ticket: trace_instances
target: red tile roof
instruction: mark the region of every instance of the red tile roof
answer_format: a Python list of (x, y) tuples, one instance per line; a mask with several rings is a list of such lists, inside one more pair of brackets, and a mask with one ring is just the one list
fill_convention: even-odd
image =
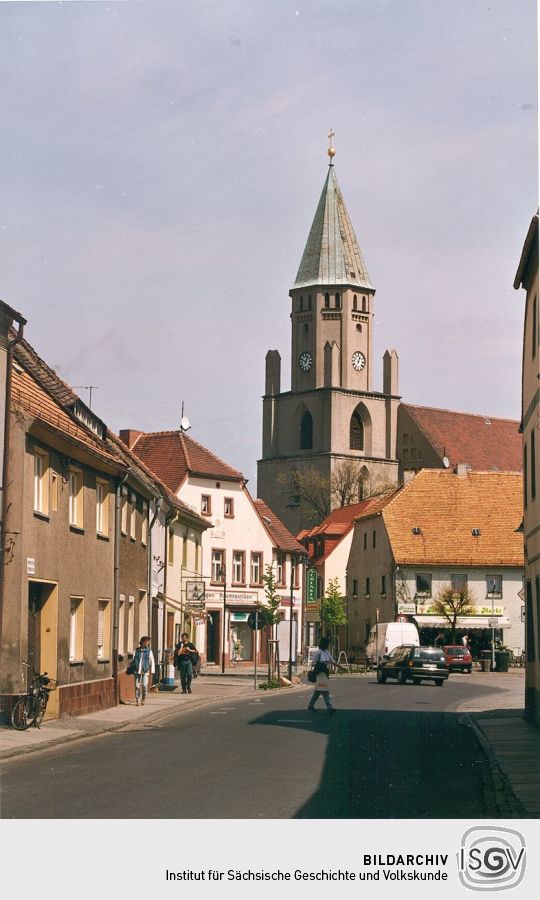
[(271, 538), (274, 546), (278, 549), (287, 552), (305, 554), (305, 548), (300, 544), (276, 515), (265, 502), (259, 499), (253, 499), (252, 501), (258, 515)]
[[(524, 566), (523, 534), (518, 530), (523, 516), (523, 477), (520, 473), (472, 472), (460, 476), (448, 470), (422, 469), (409, 484), (395, 493), (381, 510), (396, 564), (472, 566)], [(359, 521), (370, 518), (374, 511), (368, 511)], [(473, 536), (472, 529), (478, 529), (480, 533)], [(421, 532), (414, 534), (412, 528), (419, 528)]]
[(179, 431), (164, 431), (151, 433), (141, 433), (131, 448), (134, 452), (172, 491), (176, 493), (187, 474), (233, 481), (245, 481), (243, 474), (228, 465), (192, 438)]
[(523, 468), (522, 455), (522, 442), (518, 421), (432, 408), (403, 404), (403, 407), (417, 425), (441, 459), (445, 456), (449, 459), (451, 467), (461, 463), (467, 464), (473, 471), (492, 471), (521, 472)]

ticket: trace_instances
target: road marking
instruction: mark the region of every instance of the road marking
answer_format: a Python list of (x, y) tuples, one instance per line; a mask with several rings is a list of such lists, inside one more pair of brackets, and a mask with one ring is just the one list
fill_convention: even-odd
[(237, 709), (236, 707), (229, 708), (223, 707), (222, 706), (221, 710), (226, 711), (233, 711)]
[(314, 721), (311, 719), (303, 719), (297, 720), (299, 719), (289, 720), (285, 719), (281, 719), (276, 721), (279, 723), (288, 723), (301, 724), (308, 723)]
[(212, 715), (224, 715), (228, 714), (224, 711), (213, 711), (208, 714)]

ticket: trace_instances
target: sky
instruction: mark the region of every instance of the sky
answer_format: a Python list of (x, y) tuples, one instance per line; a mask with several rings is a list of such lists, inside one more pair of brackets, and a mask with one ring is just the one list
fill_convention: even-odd
[(226, 0), (150, 2), (0, 3), (0, 101), (2, 141), (0, 176), (0, 298), (27, 317), (26, 338), (71, 386), (93, 386), (92, 409), (113, 429), (165, 430), (179, 428), (182, 404), (192, 424), (190, 435), (246, 474), (256, 495), (256, 461), (261, 453), (265, 354), (271, 348), (282, 354), (282, 391), (290, 385), (290, 291), (327, 172), (327, 133), (335, 130), (335, 171), (376, 293), (374, 334), (375, 390), (382, 390), (382, 355), (394, 347), (400, 359), (400, 392), (405, 402), (519, 419), (524, 293), (512, 287), (528, 225), (538, 205), (536, 0)]

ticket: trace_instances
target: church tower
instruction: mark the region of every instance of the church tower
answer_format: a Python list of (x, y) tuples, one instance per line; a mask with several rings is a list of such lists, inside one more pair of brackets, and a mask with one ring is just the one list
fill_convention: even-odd
[(372, 386), (372, 344), (374, 289), (335, 175), (333, 160), (335, 152), (332, 142), (328, 150), (330, 165), (294, 284), (289, 293), (291, 300), (291, 391), (281, 392), (281, 358), (277, 350), (269, 351), (266, 360), (266, 386), (263, 401), (263, 455), (258, 464), (258, 493), (294, 533), (306, 525), (305, 511), (292, 490), (296, 473), (308, 474), (314, 470), (326, 477), (348, 468), (357, 475), (357, 492), (353, 502), (378, 491), (379, 487), (397, 482), (396, 433), (398, 398), (398, 359), (395, 350), (385, 352), (383, 393), (374, 392)]

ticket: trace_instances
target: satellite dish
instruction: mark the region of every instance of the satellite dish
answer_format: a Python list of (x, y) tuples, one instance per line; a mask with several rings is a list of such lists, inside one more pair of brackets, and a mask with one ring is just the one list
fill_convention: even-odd
[(191, 427), (190, 421), (187, 417), (183, 416), (181, 419), (181, 421), (180, 425), (181, 431), (185, 432), (189, 430)]
[(447, 456), (444, 456), (442, 461), (445, 468), (449, 468), (450, 464), (450, 462)]

